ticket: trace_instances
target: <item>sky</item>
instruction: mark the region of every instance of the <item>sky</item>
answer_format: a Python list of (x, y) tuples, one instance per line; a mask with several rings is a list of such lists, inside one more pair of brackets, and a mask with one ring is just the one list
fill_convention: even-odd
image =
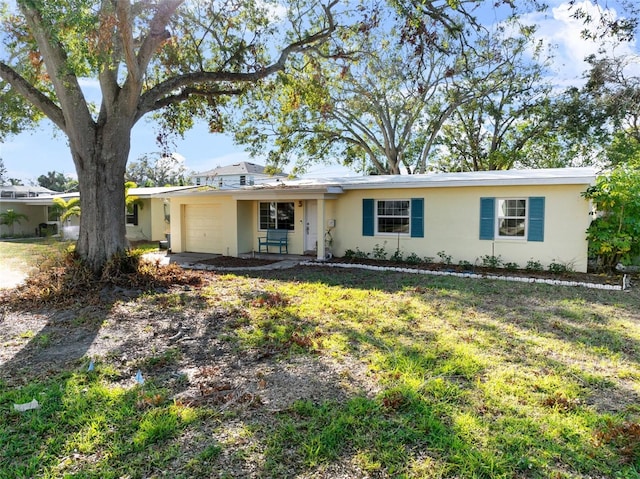
[[(54, 134), (55, 129), (46, 120), (35, 130), (5, 139), (0, 145), (0, 156), (3, 160), (9, 178), (19, 178), (26, 184), (37, 184), (37, 177), (51, 171), (57, 171), (75, 177), (74, 167), (65, 137), (61, 132)], [(524, 20), (538, 25), (538, 32), (541, 38), (554, 47), (553, 82), (560, 87), (580, 84), (582, 75), (586, 68), (585, 57), (596, 52), (601, 45), (582, 39), (580, 33), (584, 27), (581, 22), (572, 18), (566, 2), (556, 0), (548, 2), (551, 7), (546, 12), (527, 15)], [(181, 139), (176, 140), (176, 152), (185, 157), (185, 165), (188, 170), (198, 172), (243, 161), (249, 161), (260, 164), (266, 163), (262, 157), (250, 158), (241, 146), (234, 144), (230, 135), (210, 132), (205, 124), (198, 124)], [(155, 153), (159, 150), (155, 140), (156, 130), (153, 124), (143, 118), (133, 129), (129, 161), (134, 161), (143, 155)], [(340, 167), (319, 165), (308, 170), (307, 177), (356, 175), (353, 171)], [(637, 41), (633, 43), (606, 47), (617, 54), (640, 54)], [(96, 83), (87, 82), (84, 87), (88, 96), (100, 96)]]

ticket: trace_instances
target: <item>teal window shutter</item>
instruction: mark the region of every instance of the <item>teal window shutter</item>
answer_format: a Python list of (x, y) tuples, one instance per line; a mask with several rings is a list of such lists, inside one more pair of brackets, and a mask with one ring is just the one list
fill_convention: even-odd
[(482, 240), (494, 240), (495, 222), (495, 198), (491, 197), (480, 198), (480, 233), (479, 238)]
[(411, 237), (418, 238), (424, 237), (424, 198), (411, 198)]
[(363, 199), (362, 206), (363, 206), (362, 229), (362, 236), (374, 236), (374, 222), (375, 218), (374, 211), (374, 199)]
[(540, 242), (544, 241), (544, 225), (545, 203), (545, 197), (529, 197), (528, 240), (529, 241), (535, 241)]

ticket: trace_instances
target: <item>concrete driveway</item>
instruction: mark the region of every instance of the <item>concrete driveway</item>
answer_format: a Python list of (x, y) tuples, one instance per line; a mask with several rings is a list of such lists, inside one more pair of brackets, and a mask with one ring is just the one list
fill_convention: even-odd
[(8, 289), (13, 288), (24, 281), (27, 275), (26, 269), (18, 269), (12, 265), (4, 262), (0, 266), (0, 289)]

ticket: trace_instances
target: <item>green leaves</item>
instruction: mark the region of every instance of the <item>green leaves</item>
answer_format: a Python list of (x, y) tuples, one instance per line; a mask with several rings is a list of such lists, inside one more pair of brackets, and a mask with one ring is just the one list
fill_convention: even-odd
[(618, 262), (629, 263), (640, 255), (640, 170), (627, 166), (618, 166), (610, 172), (599, 177), (596, 184), (588, 189), (583, 195), (587, 198), (592, 200), (596, 209), (597, 218), (592, 222), (587, 232), (590, 254), (597, 257), (601, 266), (606, 269), (612, 269)]

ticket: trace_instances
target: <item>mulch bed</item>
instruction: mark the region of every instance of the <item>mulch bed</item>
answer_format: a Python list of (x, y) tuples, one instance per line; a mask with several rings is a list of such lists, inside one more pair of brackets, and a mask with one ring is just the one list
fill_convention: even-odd
[[(396, 267), (436, 271), (443, 271), (461, 273), (471, 273), (483, 275), (493, 275), (525, 277), (600, 284), (621, 285), (623, 275), (612, 273), (607, 274), (570, 272), (562, 273), (552, 273), (548, 271), (518, 270), (509, 270), (502, 268), (490, 268), (478, 266), (468, 267), (442, 263), (426, 263), (412, 264), (404, 262), (399, 262), (360, 258), (333, 258), (327, 263), (340, 263), (358, 265), (368, 265), (384, 267)], [(226, 256), (219, 256), (211, 259), (199, 261), (199, 263), (225, 268), (247, 268), (270, 265), (282, 261), (278, 259), (248, 258), (241, 258)], [(635, 284), (640, 283), (640, 276), (636, 274), (631, 277)]]
[(245, 258), (232, 257), (228, 256), (217, 256), (209, 259), (198, 261), (198, 263), (216, 266), (223, 268), (232, 268), (253, 267), (270, 265), (282, 261), (279, 259)]
[[(356, 259), (334, 258), (330, 262), (350, 264), (359, 264), (416, 269), (435, 271), (443, 271), (459, 273), (470, 273), (482, 275), (489, 275), (510, 276), (534, 278), (581, 282), (599, 284), (622, 285), (623, 275), (618, 273), (582, 273), (576, 272), (554, 273), (547, 271), (524, 270), (520, 269), (514, 270), (508, 270), (504, 268), (491, 268), (479, 266), (467, 267), (457, 265), (441, 263), (427, 263), (411, 264), (403, 262), (385, 261), (370, 259)], [(640, 281), (640, 275), (636, 274), (631, 276), (636, 284)]]

